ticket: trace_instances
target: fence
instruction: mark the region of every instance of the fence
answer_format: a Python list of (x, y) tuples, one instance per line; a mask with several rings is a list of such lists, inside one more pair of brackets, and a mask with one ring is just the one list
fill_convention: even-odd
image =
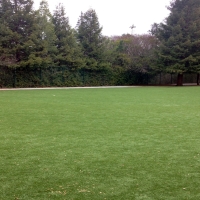
[[(146, 85), (150, 84), (155, 85), (163, 85), (176, 84), (177, 78), (177, 74), (168, 74), (164, 73), (156, 74), (148, 74), (136, 73), (133, 71), (129, 71), (116, 69), (102, 70), (93, 70), (82, 69), (72, 70), (67, 67), (59, 67), (37, 68), (21, 68), (13, 69), (5, 67), (0, 67), (0, 87), (10, 88), (13, 87), (48, 87), (55, 86), (59, 87), (66, 86), (64, 87), (79, 86), (93, 86), (116, 85)], [(196, 74), (184, 74), (184, 83), (196, 83)]]

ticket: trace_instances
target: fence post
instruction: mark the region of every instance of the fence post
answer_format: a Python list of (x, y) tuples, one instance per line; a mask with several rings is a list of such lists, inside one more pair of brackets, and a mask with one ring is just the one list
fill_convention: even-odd
[(198, 72), (197, 74), (197, 85), (199, 85), (199, 81), (200, 75)]
[(42, 84), (42, 68), (40, 66), (40, 80)]
[(162, 73), (160, 71), (160, 76), (159, 85), (161, 85), (162, 79)]
[(83, 86), (85, 86), (85, 70), (83, 68), (82, 72), (83, 82)]
[(173, 83), (172, 72), (171, 74), (171, 85)]
[(17, 87), (16, 86), (16, 68), (14, 68), (13, 79), (13, 88)]

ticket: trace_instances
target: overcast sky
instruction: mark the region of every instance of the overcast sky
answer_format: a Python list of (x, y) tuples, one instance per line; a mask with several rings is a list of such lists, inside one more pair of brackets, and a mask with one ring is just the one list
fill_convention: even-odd
[[(140, 34), (147, 33), (151, 26), (155, 22), (160, 23), (170, 14), (166, 7), (169, 5), (171, 0), (100, 0), (48, 0), (49, 8), (52, 13), (58, 3), (62, 3), (65, 7), (66, 15), (69, 19), (70, 24), (73, 28), (75, 27), (81, 12), (85, 12), (91, 8), (95, 10), (98, 16), (100, 25), (103, 26), (103, 32), (102, 30), (103, 35), (111, 36), (118, 35), (126, 34), (131, 32), (130, 26), (134, 24), (136, 27), (134, 30), (134, 34)], [(37, 10), (40, 0), (34, 0), (35, 3), (34, 6)]]

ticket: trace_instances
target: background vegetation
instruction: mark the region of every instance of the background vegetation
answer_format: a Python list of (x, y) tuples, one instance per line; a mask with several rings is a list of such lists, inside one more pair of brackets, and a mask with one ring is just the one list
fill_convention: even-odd
[[(76, 28), (72, 29), (69, 24), (69, 20), (65, 13), (65, 9), (62, 4), (58, 4), (53, 13), (50, 13), (47, 1), (42, 0), (38, 10), (33, 10), (33, 0), (22, 1), (20, 0), (0, 0), (0, 87), (7, 87), (71, 86), (92, 85), (112, 85), (151, 84), (168, 84), (177, 82), (177, 86), (183, 84), (183, 74), (191, 74), (191, 78), (190, 82), (195, 82), (199, 85), (200, 59), (199, 47), (200, 45), (200, 4), (198, 0), (173, 0), (168, 8), (171, 12), (168, 18), (163, 22), (159, 24), (153, 24), (149, 34), (139, 35), (134, 35), (128, 34), (120, 36), (107, 37), (102, 35), (102, 28), (99, 23), (97, 13), (92, 9), (80, 14)], [(170, 77), (177, 76), (177, 81)]]

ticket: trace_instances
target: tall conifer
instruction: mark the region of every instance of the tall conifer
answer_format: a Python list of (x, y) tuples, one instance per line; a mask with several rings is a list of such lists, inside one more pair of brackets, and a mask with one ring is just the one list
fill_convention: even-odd
[(192, 72), (199, 73), (200, 71), (200, 53), (199, 49), (200, 45), (200, 0), (175, 0), (170, 3), (169, 9), (171, 12), (169, 16), (164, 23), (162, 23), (156, 26), (155, 33), (161, 41), (160, 50), (160, 58), (164, 66), (166, 66), (166, 70), (171, 73), (178, 73), (177, 85), (183, 85), (183, 74)]
[(48, 2), (44, 0), (41, 0), (39, 10), (37, 10), (37, 16), (36, 21), (37, 19), (37, 26), (35, 30), (34, 36), (35, 42), (37, 45), (35, 50), (32, 55), (32, 58), (36, 64), (37, 62), (40, 67), (44, 67), (53, 66), (55, 63), (55, 58), (57, 51), (56, 42), (57, 38), (55, 32), (55, 28), (52, 20), (52, 16), (49, 10)]
[(57, 37), (56, 42), (56, 46), (58, 50), (56, 58), (56, 61), (57, 65), (70, 68), (71, 69), (75, 69), (82, 66), (81, 54), (80, 49), (77, 43), (74, 31), (73, 30), (69, 24), (69, 20), (65, 13), (65, 9), (63, 5), (59, 4), (54, 12), (53, 17), (53, 23), (55, 27), (55, 33)]
[(97, 69), (102, 66), (106, 65), (105, 61), (104, 60), (104, 38), (102, 35), (102, 27), (100, 27), (100, 26), (96, 12), (92, 9), (90, 9), (85, 13), (81, 13), (81, 15), (79, 18), (77, 25), (77, 36), (78, 40), (81, 45), (86, 61), (86, 66), (87, 64), (88, 69)]
[(1, 11), (0, 20), (0, 30), (1, 28), (0, 37), (0, 65), (4, 65), (4, 66), (16, 68), (17, 67), (22, 67), (28, 65), (29, 61), (29, 57), (32, 50), (31, 47), (33, 45), (33, 41), (31, 40), (31, 36), (33, 31), (34, 23), (34, 12), (32, 6), (34, 1), (30, 0), (25, 1), (15, 0), (2, 0), (2, 2), (0, 5), (0, 13)]

